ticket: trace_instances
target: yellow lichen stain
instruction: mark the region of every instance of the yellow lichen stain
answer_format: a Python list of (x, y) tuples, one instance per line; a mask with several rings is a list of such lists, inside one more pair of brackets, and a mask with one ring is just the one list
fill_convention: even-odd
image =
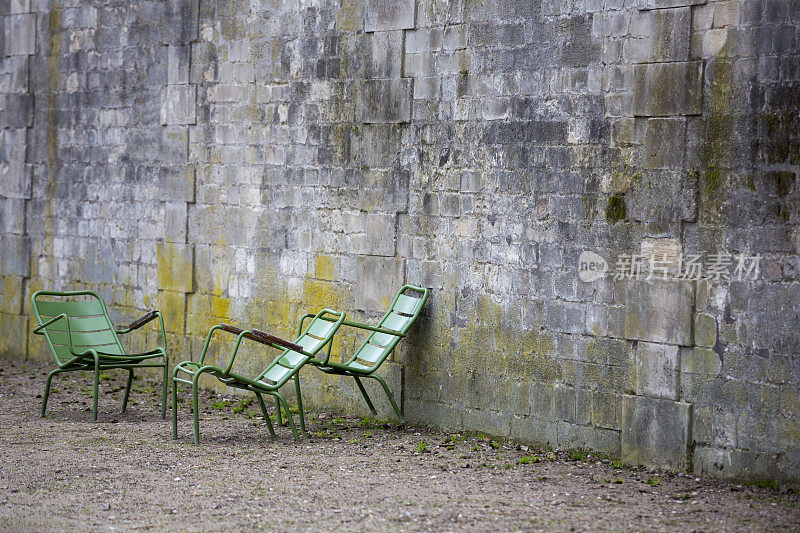
[(215, 317), (224, 318), (229, 318), (228, 310), (229, 312), (231, 301), (227, 298), (217, 296), (211, 295), (211, 316)]
[(315, 258), (315, 273), (318, 280), (332, 281), (334, 273), (334, 259), (328, 255), (318, 254)]
[(165, 328), (168, 331), (180, 333), (184, 333), (184, 322), (186, 318), (185, 299), (185, 294), (181, 292), (165, 291), (158, 291), (158, 308), (164, 318)]
[(351, 32), (359, 30), (364, 12), (364, 4), (363, 0), (343, 0), (342, 5), (337, 13), (336, 24), (336, 30), (339, 32)]

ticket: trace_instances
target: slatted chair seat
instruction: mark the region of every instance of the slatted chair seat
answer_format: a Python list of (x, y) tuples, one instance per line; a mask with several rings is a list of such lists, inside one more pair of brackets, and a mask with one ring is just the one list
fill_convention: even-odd
[[(163, 368), (162, 418), (166, 416), (166, 406), (168, 366), (165, 330), (161, 314), (157, 311), (150, 311), (124, 328), (118, 329), (112, 325), (102, 298), (92, 291), (36, 291), (31, 298), (38, 325), (34, 330), (34, 334), (43, 335), (58, 367), (48, 374), (40, 415), (45, 416), (52, 378), (59, 373), (82, 370), (94, 370), (93, 407), (93, 419), (97, 420), (98, 404), (99, 371), (109, 369), (128, 369), (128, 378), (123, 399), (122, 412), (126, 410), (131, 385), (135, 368)], [(126, 334), (141, 327), (156, 318), (159, 318), (162, 346), (143, 353), (128, 354), (120, 343), (118, 335)]]
[[(325, 309), (315, 315), (304, 331), (301, 323), (296, 340), (291, 342), (255, 329), (247, 330), (226, 324), (217, 325), (211, 328), (207, 336), (199, 361), (185, 361), (177, 364), (173, 372), (173, 438), (178, 438), (177, 427), (177, 383), (191, 384), (193, 396), (194, 442), (199, 444), (198, 382), (202, 374), (209, 374), (228, 386), (252, 392), (256, 395), (270, 433), (274, 438), (275, 432), (262, 397), (263, 393), (275, 397), (279, 424), (283, 423), (280, 410), (284, 409), (295, 440), (300, 438), (287, 402), (279, 392), (280, 388), (294, 377), (299, 413), (300, 429), (305, 432), (305, 423), (299, 384), (299, 370), (329, 343), (344, 320), (345, 314)], [(241, 344), (246, 339), (282, 350), (264, 370), (254, 377), (248, 377), (233, 371), (234, 360)], [(204, 363), (211, 340), (216, 331), (223, 331), (237, 335), (235, 346), (224, 367)]]
[[(324, 360), (316, 358), (309, 362), (321, 371), (330, 374), (350, 376), (354, 378), (359, 389), (373, 415), (378, 414), (362, 383), (361, 378), (374, 379), (380, 383), (390, 402), (400, 422), (404, 421), (401, 411), (384, 380), (375, 373), (414, 324), (426, 302), (429, 294), (429, 289), (406, 284), (398, 292), (388, 310), (376, 326), (344, 320), (343, 325), (371, 332), (350, 358), (343, 362), (331, 361), (329, 350)], [(311, 315), (305, 315), (304, 319)]]

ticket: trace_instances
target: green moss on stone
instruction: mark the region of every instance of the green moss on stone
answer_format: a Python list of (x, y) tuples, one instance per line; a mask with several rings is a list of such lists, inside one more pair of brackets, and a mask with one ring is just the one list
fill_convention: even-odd
[(625, 219), (627, 212), (624, 198), (624, 194), (617, 193), (610, 197), (605, 211), (606, 219), (612, 223)]

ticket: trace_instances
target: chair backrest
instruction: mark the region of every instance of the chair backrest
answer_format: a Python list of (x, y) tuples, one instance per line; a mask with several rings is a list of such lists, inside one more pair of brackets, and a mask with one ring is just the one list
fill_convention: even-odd
[[(68, 319), (56, 321), (41, 330), (58, 364), (62, 364), (68, 360), (91, 349), (108, 354), (119, 355), (125, 354), (107, 313), (106, 307), (100, 296), (91, 291), (70, 291), (66, 292), (46, 291), (36, 291), (31, 298), (34, 312), (39, 325), (43, 324), (54, 317), (65, 314)], [(74, 353), (69, 350), (71, 343)]]
[[(298, 336), (294, 343), (302, 347), (305, 352), (314, 355), (318, 353), (332, 338), (344, 320), (346, 313), (325, 309), (316, 314), (304, 331)], [(284, 384), (301, 367), (312, 358), (307, 355), (287, 348), (261, 373), (257, 379), (268, 380), (278, 387)]]
[[(410, 285), (405, 285), (399, 290), (387, 312), (379, 322), (378, 327), (404, 334), (409, 330), (416, 320), (428, 298), (429, 289)], [(351, 367), (366, 371), (373, 371), (378, 368), (389, 355), (402, 337), (397, 335), (379, 332), (372, 332), (365, 340), (346, 364)], [(419, 296), (411, 296), (409, 292), (417, 292)]]

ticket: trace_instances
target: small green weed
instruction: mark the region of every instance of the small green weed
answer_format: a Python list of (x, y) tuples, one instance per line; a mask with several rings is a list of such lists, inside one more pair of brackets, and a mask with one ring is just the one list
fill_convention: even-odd
[(428, 443), (424, 440), (423, 440), (417, 445), (416, 449), (416, 453), (423, 453), (430, 452), (430, 451), (428, 447)]
[(221, 401), (216, 401), (212, 403), (212, 407), (213, 409), (222, 410), (226, 408), (231, 403), (227, 400), (219, 400)]
[(251, 397), (244, 397), (233, 407), (232, 411), (235, 413), (241, 413), (244, 411), (254, 403), (254, 399)]
[(569, 455), (570, 459), (570, 460), (575, 461), (585, 462), (589, 459), (586, 453), (580, 450), (572, 450)]

